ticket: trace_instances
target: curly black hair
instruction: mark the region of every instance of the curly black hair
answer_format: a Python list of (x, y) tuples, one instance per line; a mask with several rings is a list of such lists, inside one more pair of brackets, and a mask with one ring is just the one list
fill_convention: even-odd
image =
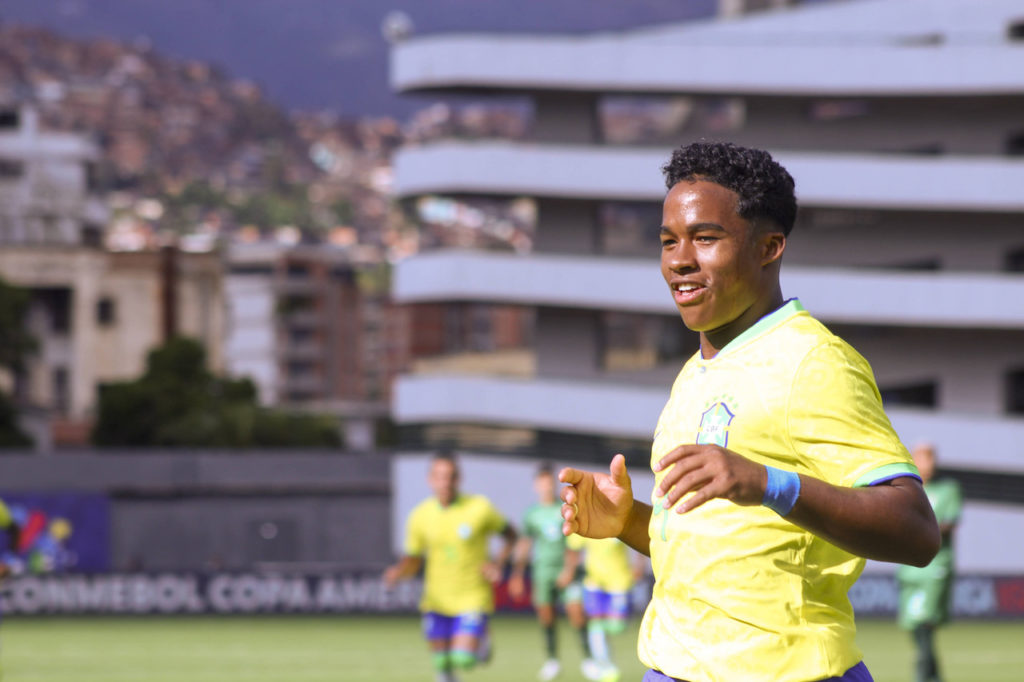
[(739, 196), (738, 214), (748, 220), (767, 218), (775, 223), (788, 236), (795, 222), (797, 210), (794, 181), (791, 175), (765, 151), (741, 147), (730, 143), (697, 142), (677, 148), (662, 169), (669, 191), (680, 181), (706, 180), (720, 185), (735, 192)]

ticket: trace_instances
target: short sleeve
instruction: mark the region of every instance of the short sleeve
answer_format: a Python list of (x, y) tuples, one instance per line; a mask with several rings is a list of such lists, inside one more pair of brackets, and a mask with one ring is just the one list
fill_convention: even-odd
[(488, 533), (497, 533), (503, 531), (508, 524), (507, 520), (490, 501), (484, 498), (484, 527)]
[(426, 549), (426, 542), (423, 531), (422, 516), (419, 509), (415, 509), (410, 515), (408, 521), (404, 546), (404, 553), (410, 556), (423, 556)]
[(788, 422), (789, 439), (798, 462), (815, 476), (835, 485), (854, 487), (874, 485), (902, 476), (920, 477), (908, 452), (899, 439), (884, 411), (878, 389), (867, 361), (843, 341), (838, 340), (817, 346), (807, 354), (797, 370), (789, 397)]

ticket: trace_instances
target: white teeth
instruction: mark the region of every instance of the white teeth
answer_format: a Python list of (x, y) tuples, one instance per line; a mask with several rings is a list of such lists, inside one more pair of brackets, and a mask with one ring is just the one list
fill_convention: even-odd
[(676, 287), (676, 289), (681, 292), (687, 292), (695, 290), (699, 288), (697, 285), (689, 284), (681, 284)]

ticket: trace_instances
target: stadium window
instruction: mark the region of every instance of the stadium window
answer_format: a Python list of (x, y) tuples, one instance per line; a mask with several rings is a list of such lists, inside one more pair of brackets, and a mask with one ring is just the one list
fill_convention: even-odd
[(0, 110), (0, 129), (17, 129), (20, 125), (20, 114), (18, 110), (14, 109)]
[(1005, 153), (1010, 156), (1024, 156), (1024, 131), (1013, 131), (1007, 138), (1005, 146)]
[(933, 408), (937, 406), (937, 386), (935, 382), (923, 382), (899, 386), (879, 387), (883, 403), (886, 407), (899, 406), (928, 407)]
[(69, 374), (67, 367), (58, 367), (53, 369), (52, 374), (53, 406), (56, 411), (60, 414), (66, 414), (70, 405)]
[(1018, 247), (1008, 252), (1005, 257), (1004, 262), (1004, 270), (1010, 272), (1024, 272), (1024, 247)]
[(104, 297), (97, 302), (96, 311), (96, 317), (97, 323), (101, 326), (110, 326), (116, 323), (116, 308), (115, 301), (108, 297)]
[(0, 179), (16, 179), (23, 176), (25, 170), (23, 162), (10, 159), (0, 159)]
[(813, 121), (826, 122), (844, 120), (866, 116), (869, 112), (869, 107), (866, 100), (856, 99), (828, 99), (813, 101), (808, 107), (808, 117)]
[(1024, 368), (1019, 368), (1010, 370), (1005, 374), (1005, 402), (1006, 412), (1010, 414), (1024, 414)]
[(1014, 22), (1008, 25), (1007, 32), (1008, 38), (1013, 41), (1024, 40), (1024, 19), (1014, 21)]

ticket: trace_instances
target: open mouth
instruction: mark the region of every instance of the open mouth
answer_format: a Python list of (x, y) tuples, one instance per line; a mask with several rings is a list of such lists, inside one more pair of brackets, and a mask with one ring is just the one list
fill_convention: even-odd
[(685, 304), (695, 302), (706, 290), (705, 286), (692, 283), (678, 283), (671, 286), (674, 299), (677, 304)]

